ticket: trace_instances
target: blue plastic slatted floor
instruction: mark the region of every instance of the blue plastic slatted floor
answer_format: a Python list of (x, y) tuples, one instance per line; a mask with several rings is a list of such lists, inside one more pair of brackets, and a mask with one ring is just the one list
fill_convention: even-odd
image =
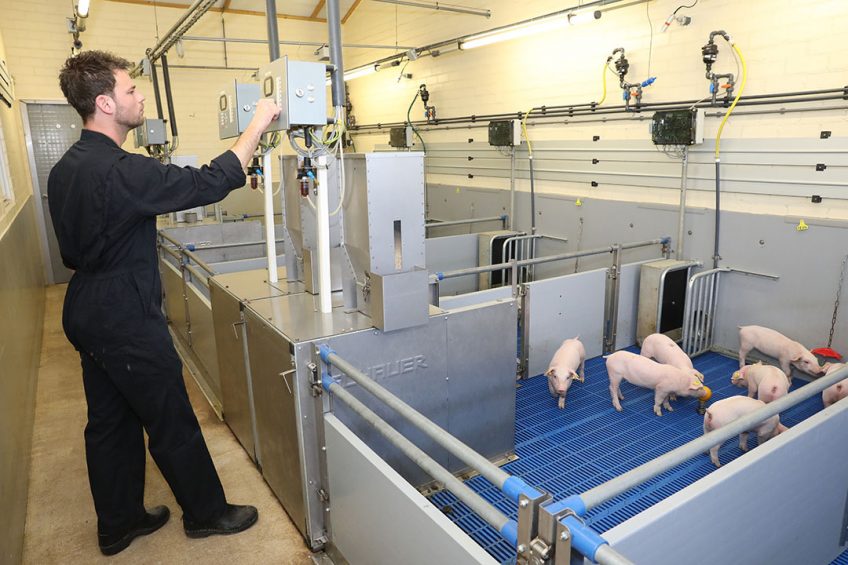
[[(556, 500), (585, 491), (663, 454), (703, 434), (703, 417), (697, 413), (697, 400), (686, 398), (673, 403), (674, 411), (657, 418), (653, 413), (653, 391), (636, 387), (625, 382), (620, 386), (624, 395), (623, 412), (619, 413), (612, 408), (604, 359), (599, 357), (586, 361), (585, 383), (574, 383), (569, 391), (565, 410), (559, 410), (549, 393), (546, 378), (540, 376), (522, 381), (516, 396), (516, 451), (519, 459), (505, 465), (503, 469), (552, 494)], [(600, 533), (610, 529), (710, 473), (715, 469), (707, 454), (703, 454), (630, 491), (616, 497), (589, 512), (587, 523)], [(512, 562), (515, 550), (490, 527), (446, 490), (432, 496), (431, 501), (446, 512), (449, 517), (501, 563)], [(712, 401), (748, 392), (730, 384), (731, 373), (738, 368), (738, 361), (715, 353), (707, 353), (696, 358), (693, 365), (705, 375), (705, 382), (713, 391)], [(517, 519), (516, 506), (482, 477), (475, 477), (465, 483), (511, 518)], [(781, 414), (781, 422), (791, 427), (823, 408), (821, 397), (817, 395)], [(723, 465), (743, 454), (736, 440), (726, 442), (718, 453)], [(833, 562), (848, 565), (848, 551)], [(749, 437), (749, 448), (756, 447), (756, 435)], [(795, 378), (793, 390), (805, 382)]]

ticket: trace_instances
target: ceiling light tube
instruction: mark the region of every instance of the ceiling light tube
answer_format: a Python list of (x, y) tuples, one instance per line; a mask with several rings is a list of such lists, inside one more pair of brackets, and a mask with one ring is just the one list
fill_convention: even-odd
[[(376, 73), (378, 69), (378, 65), (372, 64), (361, 67), (349, 70), (344, 73), (344, 81), (348, 81), (375, 73)], [(331, 80), (328, 78), (326, 82), (327, 86), (331, 85)]]
[(555, 30), (567, 26), (568, 22), (567, 14), (556, 14), (556, 15), (535, 20), (530, 22), (508, 26), (498, 30), (472, 35), (460, 41), (459, 47), (464, 50), (471, 49), (510, 40)]

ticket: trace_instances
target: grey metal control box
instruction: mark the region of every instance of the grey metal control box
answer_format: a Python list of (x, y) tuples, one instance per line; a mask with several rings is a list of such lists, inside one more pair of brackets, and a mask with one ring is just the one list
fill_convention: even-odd
[(260, 89), (258, 84), (250, 83), (239, 83), (234, 80), (219, 92), (218, 109), (219, 139), (226, 139), (239, 136), (246, 128), (255, 113), (256, 103), (260, 97)]
[(286, 130), (300, 126), (323, 126), (327, 124), (326, 64), (290, 60), (285, 56), (259, 68), (258, 75), (261, 97), (273, 99), (281, 108), (281, 112), (277, 120), (273, 121), (266, 130), (267, 132)]
[(167, 142), (166, 135), (165, 124), (164, 120), (158, 119), (145, 119), (143, 124), (134, 129), (134, 142), (136, 148), (145, 147), (155, 145), (163, 145)]

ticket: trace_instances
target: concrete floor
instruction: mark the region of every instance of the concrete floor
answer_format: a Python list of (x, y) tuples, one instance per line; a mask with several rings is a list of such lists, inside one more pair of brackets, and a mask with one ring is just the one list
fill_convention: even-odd
[(311, 563), (310, 553), (299, 533), (227, 426), (218, 420), (191, 377), (184, 373), (189, 394), (229, 501), (257, 505), (260, 514), (259, 523), (244, 533), (232, 536), (216, 536), (200, 540), (187, 539), (182, 530), (181, 511), (159, 471), (148, 454), (145, 501), (148, 506), (167, 504), (173, 512), (170, 521), (156, 533), (135, 540), (130, 547), (116, 556), (106, 558), (99, 553), (96, 534), (96, 519), (87, 479), (83, 432), (87, 420), (79, 357), (65, 337), (61, 327), (61, 310), (66, 286), (47, 287), (44, 337), (38, 380), (23, 563), (43, 565), (58, 563), (161, 563), (294, 564)]

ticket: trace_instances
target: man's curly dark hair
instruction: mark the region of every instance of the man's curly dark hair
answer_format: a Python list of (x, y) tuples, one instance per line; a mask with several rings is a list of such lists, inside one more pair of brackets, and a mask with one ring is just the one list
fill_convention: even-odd
[(84, 121), (88, 120), (95, 112), (95, 99), (102, 94), (113, 94), (115, 86), (114, 70), (127, 70), (131, 67), (131, 63), (125, 59), (108, 52), (92, 50), (82, 52), (78, 56), (69, 58), (65, 62), (59, 74), (60, 88), (70, 104), (75, 108)]

